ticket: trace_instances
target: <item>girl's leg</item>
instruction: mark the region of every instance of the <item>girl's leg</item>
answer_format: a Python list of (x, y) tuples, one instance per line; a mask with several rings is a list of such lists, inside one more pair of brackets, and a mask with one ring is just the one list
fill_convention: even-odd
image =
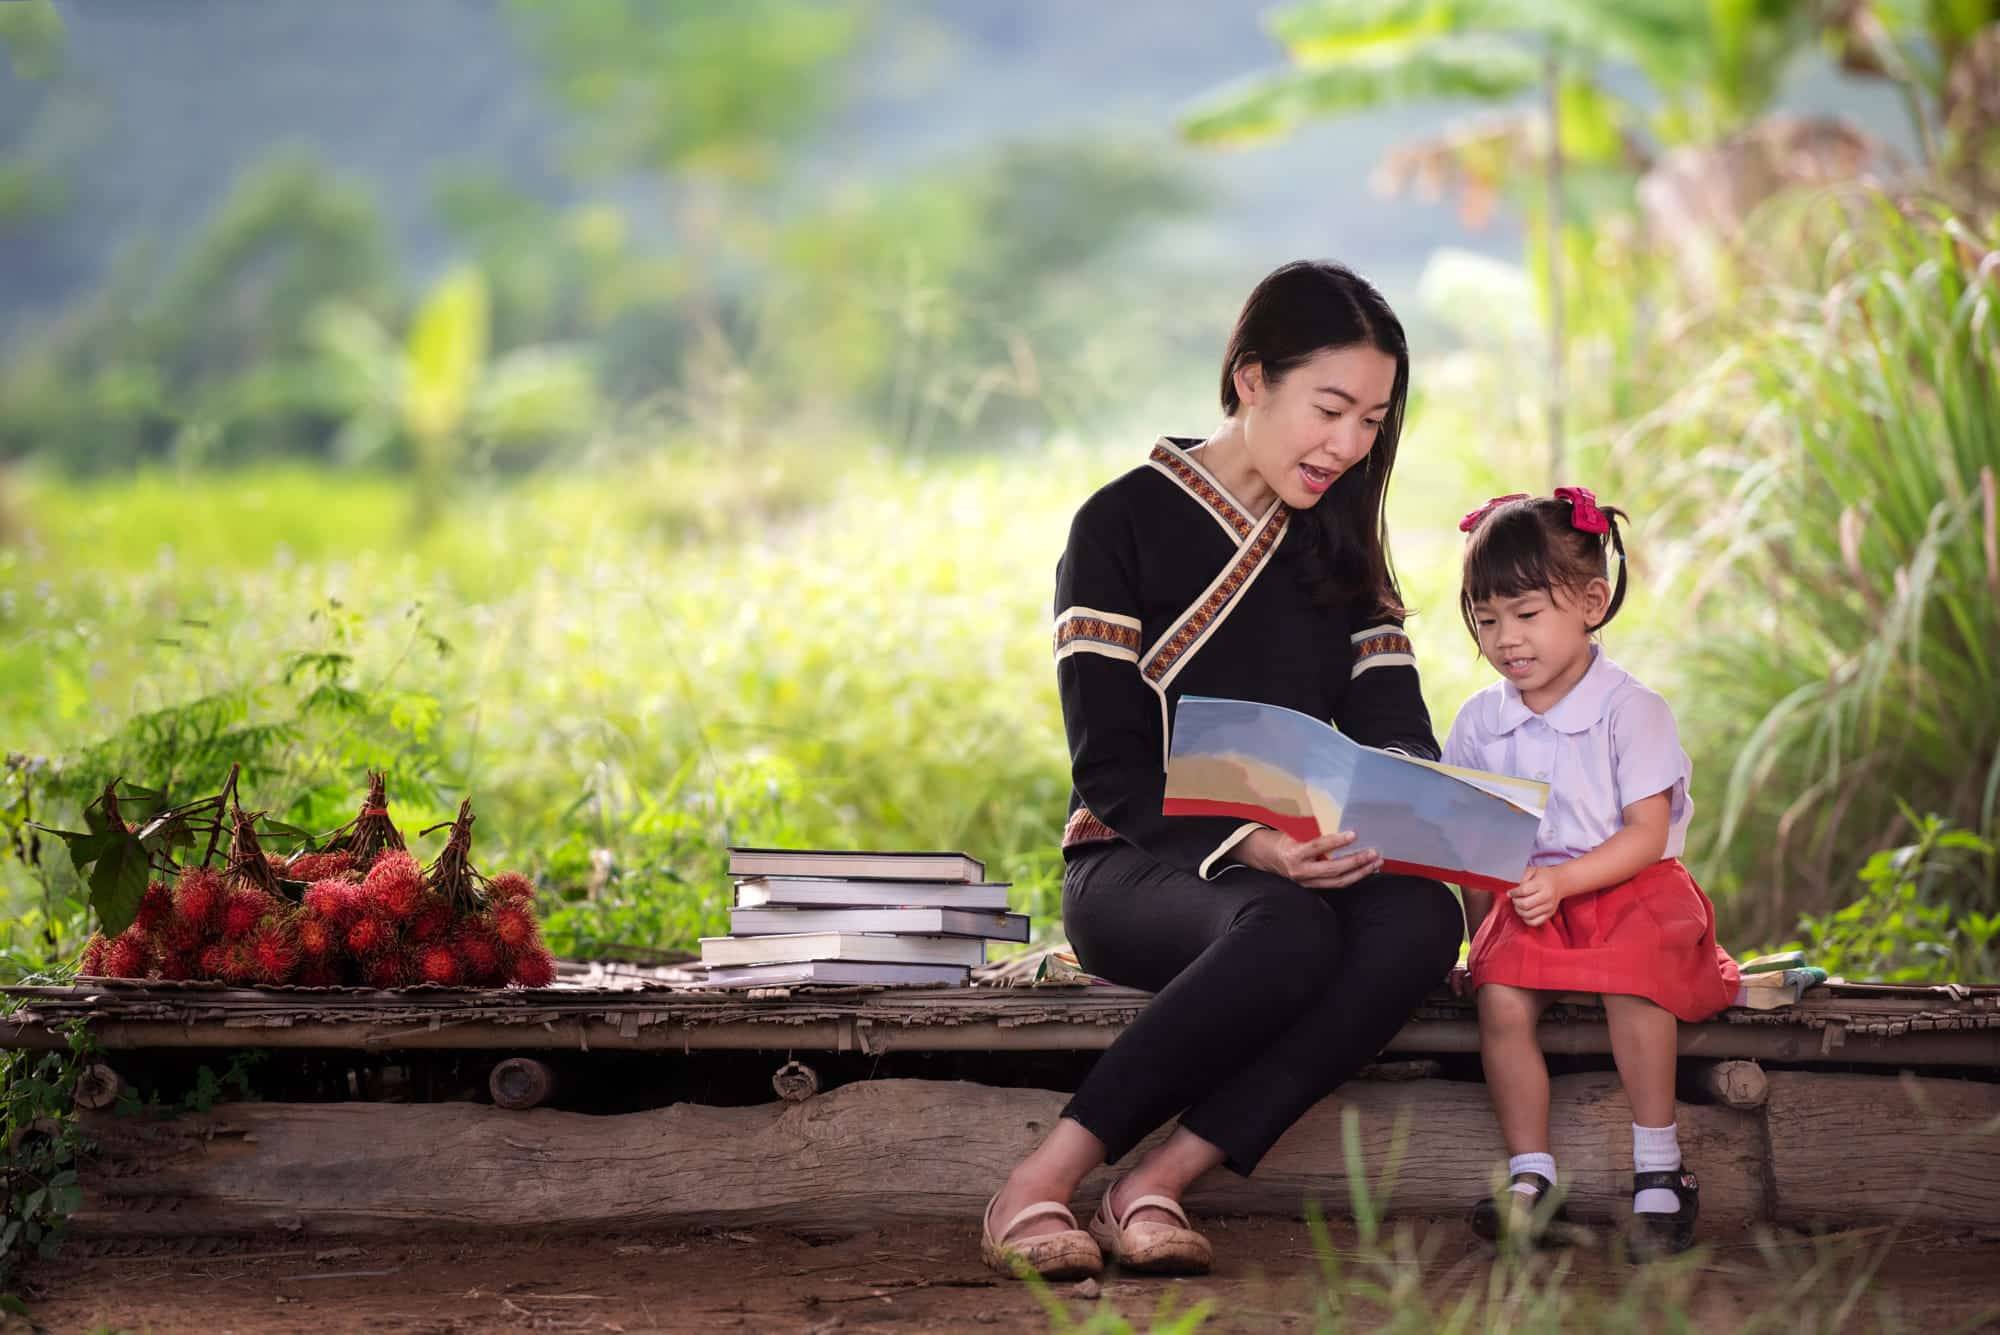
[[(1677, 1021), (1672, 1014), (1644, 997), (1608, 994), (1603, 997), (1615, 1062), (1632, 1110), (1635, 1172), (1670, 1171), (1681, 1167), (1675, 1108), (1675, 1083), (1677, 1048)], [(1674, 1192), (1663, 1188), (1652, 1188), (1636, 1193), (1633, 1206), (1637, 1213), (1674, 1214), (1680, 1203)]]
[(1482, 1064), (1491, 1099), (1509, 1156), (1548, 1153), (1550, 1088), (1546, 1063), (1534, 1031), (1550, 997), (1538, 991), (1491, 983), (1478, 988), (1476, 998), (1480, 1029)]
[(1609, 994), (1603, 996), (1614, 1059), (1637, 1125), (1656, 1128), (1671, 1125), (1675, 1119), (1675, 1083), (1677, 1048), (1677, 1022), (1672, 1014), (1644, 997)]

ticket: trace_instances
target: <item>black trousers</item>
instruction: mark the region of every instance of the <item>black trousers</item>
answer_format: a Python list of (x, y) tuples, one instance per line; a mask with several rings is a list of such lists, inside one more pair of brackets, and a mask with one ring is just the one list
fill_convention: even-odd
[(1462, 908), (1442, 883), (1412, 877), (1379, 874), (1345, 889), (1313, 891), (1279, 876), (1240, 867), (1209, 881), (1167, 866), (1128, 844), (1108, 842), (1069, 863), (1062, 906), (1065, 928), (1083, 969), (1114, 982), (1158, 994), (1102, 1056), (1063, 1112), (1105, 1143), (1112, 1163), (1176, 1113), (1184, 1126), (1223, 1150), (1227, 1167), (1246, 1176), (1293, 1121), (1375, 1056), (1454, 963), (1463, 930)]

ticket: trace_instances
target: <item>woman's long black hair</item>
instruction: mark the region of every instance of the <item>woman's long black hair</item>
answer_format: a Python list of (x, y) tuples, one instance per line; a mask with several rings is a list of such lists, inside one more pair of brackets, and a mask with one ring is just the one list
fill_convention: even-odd
[(1374, 443), (1362, 465), (1343, 474), (1305, 516), (1320, 597), (1326, 601), (1366, 600), (1375, 605), (1365, 615), (1405, 616), (1386, 535), (1385, 499), (1404, 420), (1409, 381), (1409, 357), (1404, 327), (1375, 286), (1342, 265), (1323, 261), (1294, 261), (1266, 275), (1245, 301), (1229, 341), (1221, 378), (1221, 405), (1233, 417), (1241, 407), (1234, 380), (1237, 369), (1255, 363), (1270, 384), (1323, 351), (1361, 345), (1372, 346), (1394, 359), (1396, 370), (1391, 398)]

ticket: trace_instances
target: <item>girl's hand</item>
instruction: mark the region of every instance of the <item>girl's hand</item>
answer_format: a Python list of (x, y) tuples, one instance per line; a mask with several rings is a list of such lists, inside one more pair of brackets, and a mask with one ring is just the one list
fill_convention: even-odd
[(1454, 997), (1464, 998), (1471, 994), (1468, 969), (1463, 965), (1454, 965), (1447, 977), (1448, 988)]
[(1569, 893), (1560, 867), (1539, 866), (1530, 868), (1522, 881), (1508, 892), (1517, 916), (1529, 927), (1539, 926), (1551, 918), (1560, 903)]
[(1333, 852), (1354, 842), (1356, 834), (1345, 831), (1301, 842), (1268, 827), (1252, 833), (1238, 845), (1241, 860), (1252, 867), (1282, 876), (1310, 889), (1345, 888), (1380, 870), (1381, 856), (1374, 850), (1362, 850), (1336, 857)]

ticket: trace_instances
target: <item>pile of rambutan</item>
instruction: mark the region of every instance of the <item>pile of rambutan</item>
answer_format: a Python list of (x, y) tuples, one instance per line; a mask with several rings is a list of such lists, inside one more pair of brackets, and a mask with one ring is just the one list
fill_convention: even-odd
[(239, 985), (400, 988), (425, 984), (452, 987), (549, 986), (557, 971), (534, 914), (532, 880), (516, 871), (485, 878), (470, 863), (472, 804), (463, 802), (443, 850), (428, 867), (411, 854), (387, 814), (384, 777), (376, 773), (357, 819), (326, 837), (317, 849), (282, 858), (263, 852), (255, 827), (260, 814), (235, 809), (228, 861), (221, 872), (200, 864), (150, 882), (131, 925), (112, 939), (95, 934), (83, 949), (80, 974), (121, 978), (212, 979)]

